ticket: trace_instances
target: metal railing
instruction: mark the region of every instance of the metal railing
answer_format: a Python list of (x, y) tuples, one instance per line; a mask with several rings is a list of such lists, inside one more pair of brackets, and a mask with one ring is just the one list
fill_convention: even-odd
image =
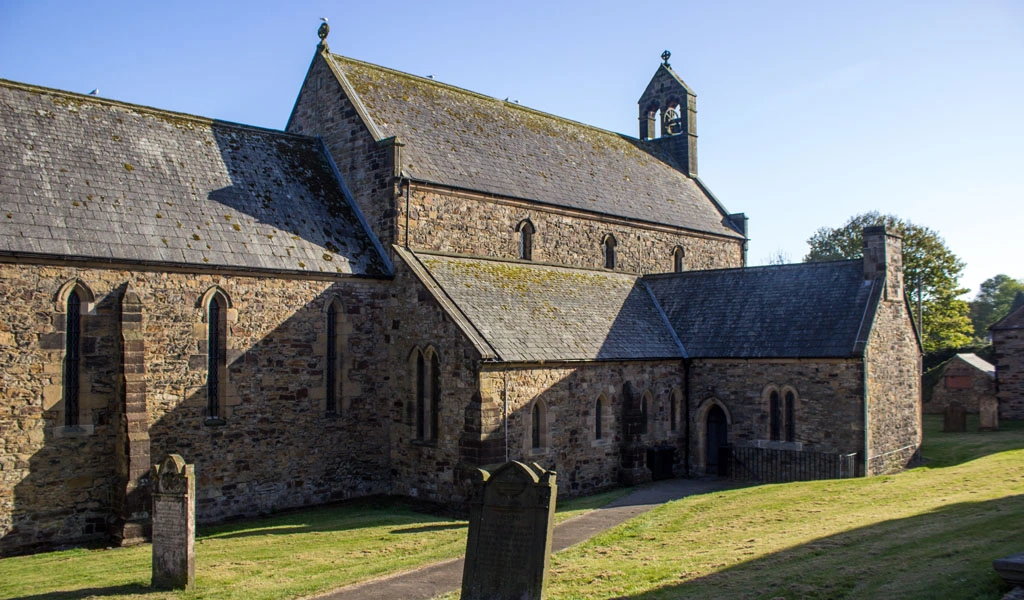
[(857, 476), (856, 453), (845, 454), (816, 452), (799, 450), (764, 448), (749, 446), (722, 446), (719, 452), (719, 474), (738, 480), (750, 480), (771, 483), (849, 478)]

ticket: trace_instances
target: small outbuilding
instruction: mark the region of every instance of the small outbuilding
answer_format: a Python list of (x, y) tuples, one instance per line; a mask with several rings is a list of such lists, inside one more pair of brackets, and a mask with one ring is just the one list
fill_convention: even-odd
[(944, 363), (930, 399), (923, 403), (923, 413), (942, 413), (952, 401), (959, 402), (970, 414), (978, 414), (981, 407), (988, 403), (994, 403), (996, 395), (995, 366), (973, 353), (958, 353)]

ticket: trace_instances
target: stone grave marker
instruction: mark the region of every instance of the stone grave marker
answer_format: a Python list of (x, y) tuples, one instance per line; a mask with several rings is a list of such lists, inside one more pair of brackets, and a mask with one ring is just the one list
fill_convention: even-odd
[(185, 589), (190, 590), (194, 588), (195, 570), (194, 544), (195, 538), (195, 480), (194, 465), (187, 465), (181, 456), (172, 453), (159, 465), (153, 467), (153, 476), (152, 547), (152, 587), (160, 589)]
[(966, 432), (966, 411), (963, 405), (957, 401), (953, 401), (948, 404), (944, 414), (944, 423), (943, 432)]
[(991, 396), (982, 398), (979, 404), (979, 431), (996, 431), (999, 429), (998, 408), (998, 402), (996, 398)]
[(513, 461), (500, 466), (492, 471), (479, 470), (480, 479), (475, 482), (474, 496), (471, 504), (468, 539), (462, 586), (462, 600), (540, 600), (546, 576), (551, 548), (552, 526), (557, 494), (556, 474), (535, 464), (529, 465)]

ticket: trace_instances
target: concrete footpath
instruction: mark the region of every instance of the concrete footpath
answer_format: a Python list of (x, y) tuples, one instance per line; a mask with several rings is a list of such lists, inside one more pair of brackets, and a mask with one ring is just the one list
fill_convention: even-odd
[[(557, 552), (584, 541), (597, 534), (669, 501), (689, 496), (725, 489), (727, 483), (711, 479), (670, 479), (645, 485), (605, 506), (559, 524), (553, 529), (552, 552)], [(317, 600), (426, 600), (460, 588), (463, 568), (463, 557), (432, 564), (412, 570), (348, 586), (317, 597)]]

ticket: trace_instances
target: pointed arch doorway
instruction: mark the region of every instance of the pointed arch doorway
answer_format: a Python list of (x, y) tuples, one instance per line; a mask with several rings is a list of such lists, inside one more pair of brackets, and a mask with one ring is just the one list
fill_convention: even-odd
[(722, 475), (726, 465), (720, 463), (720, 448), (728, 444), (728, 425), (727, 416), (720, 406), (714, 405), (707, 411), (705, 430), (705, 458), (706, 474)]

